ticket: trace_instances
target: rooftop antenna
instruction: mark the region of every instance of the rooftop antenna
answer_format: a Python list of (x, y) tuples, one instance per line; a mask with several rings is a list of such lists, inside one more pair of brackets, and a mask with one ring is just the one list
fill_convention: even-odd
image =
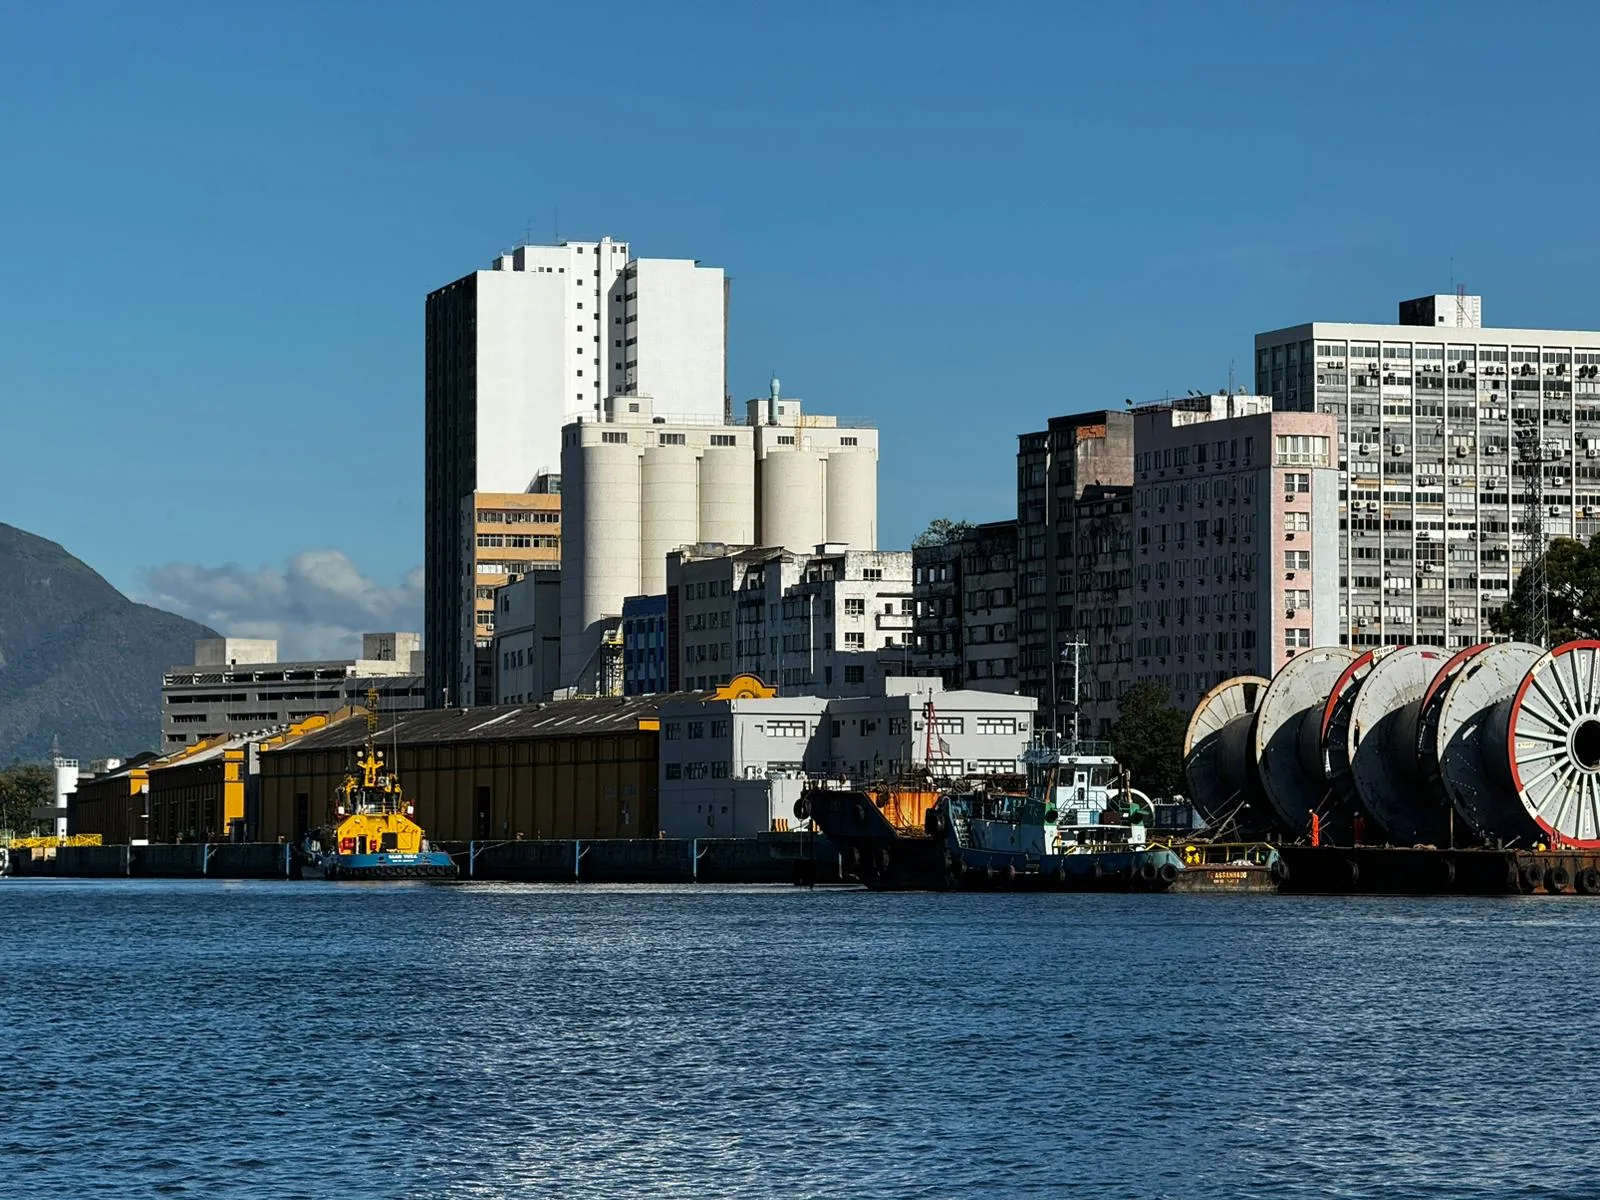
[(1230, 359), (1228, 374), (1227, 393), (1231, 395), (1235, 390), (1235, 359)]

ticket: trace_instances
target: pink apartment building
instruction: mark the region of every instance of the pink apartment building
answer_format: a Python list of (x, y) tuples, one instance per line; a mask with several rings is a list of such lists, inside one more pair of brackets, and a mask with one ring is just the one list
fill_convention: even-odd
[(1187, 709), (1223, 678), (1252, 673), (1270, 678), (1290, 657), (1312, 646), (1339, 644), (1339, 484), (1336, 417), (1319, 412), (1273, 412), (1271, 397), (1225, 394), (1193, 397), (1134, 409), (1133, 675), (1137, 680), (1156, 679), (1168, 685), (1173, 705)]

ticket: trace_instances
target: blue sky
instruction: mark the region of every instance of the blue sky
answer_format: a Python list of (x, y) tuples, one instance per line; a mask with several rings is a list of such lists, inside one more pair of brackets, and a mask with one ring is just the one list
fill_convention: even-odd
[(130, 593), (249, 631), (405, 619), (415, 608), (422, 541), (422, 317), (425, 292), (478, 267), (522, 236), (626, 237), (642, 255), (696, 257), (734, 276), (730, 372), (737, 397), (760, 393), (771, 370), (821, 411), (875, 418), (883, 429), (880, 527), (884, 545), (904, 545), (933, 515), (993, 519), (1012, 513), (1014, 435), (1058, 413), (1223, 384), (1232, 360), (1248, 384), (1253, 333), (1309, 319), (1392, 320), (1396, 300), (1459, 282), (1484, 295), (1487, 324), (1596, 328), (1595, 107), (1587, 81), (1600, 18), (1579, 4), (1507, 10), (1483, 4), (1217, 5), (813, 4), (807, 6), (424, 4), (13, 4), (0, 48), (0, 225), (7, 233), (0, 301), (0, 519), (60, 541)]

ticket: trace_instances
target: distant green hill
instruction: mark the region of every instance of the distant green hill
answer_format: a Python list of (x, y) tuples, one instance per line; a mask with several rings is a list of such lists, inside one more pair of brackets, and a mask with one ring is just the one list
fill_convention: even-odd
[(126, 757), (159, 746), (161, 676), (167, 668), (192, 660), (194, 640), (215, 635), (208, 627), (127, 599), (96, 572), (56, 544), (0, 522), (0, 762), (45, 759), (56, 737), (64, 755), (82, 760), (109, 756)]

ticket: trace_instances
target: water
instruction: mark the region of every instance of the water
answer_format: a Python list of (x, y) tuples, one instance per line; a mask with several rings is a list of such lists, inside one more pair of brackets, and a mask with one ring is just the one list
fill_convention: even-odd
[(0, 1194), (23, 1196), (389, 1197), (802, 1196), (1593, 1196), (1600, 1193), (1600, 1115), (1586, 1093), (1597, 1067), (1594, 954), (1600, 906), (1571, 899), (1426, 900), (873, 894), (830, 890), (2, 881), (0, 899)]

